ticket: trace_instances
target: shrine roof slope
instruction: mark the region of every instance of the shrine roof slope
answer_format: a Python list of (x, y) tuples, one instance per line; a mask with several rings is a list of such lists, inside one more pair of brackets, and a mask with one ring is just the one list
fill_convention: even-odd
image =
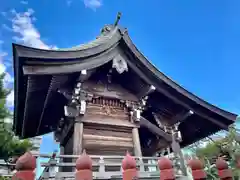
[[(149, 84), (155, 86), (158, 92), (164, 94), (177, 103), (196, 113), (205, 118), (209, 119), (208, 113), (215, 114), (219, 117), (219, 121), (226, 121), (221, 123), (228, 125), (231, 124), (235, 121), (237, 115), (233, 113), (223, 110), (205, 101), (186, 90), (162, 73), (148, 60), (145, 57), (136, 47), (130, 38), (126, 29), (115, 26), (105, 26), (102, 31), (102, 34), (95, 40), (89, 43), (71, 48), (67, 49), (49, 50), (45, 50), (27, 47), (21, 45), (13, 44), (14, 69), (15, 77), (15, 98), (14, 121), (14, 129), (18, 136), (27, 137), (22, 131), (24, 119), (24, 114), (27, 95), (26, 91), (28, 87), (27, 83), (31, 78), (31, 76), (45, 76), (47, 77), (62, 74), (70, 74), (78, 72), (82, 70), (89, 70), (100, 66), (110, 61), (120, 52), (129, 53), (136, 58), (127, 61), (128, 65), (134, 70), (135, 70), (140, 77)], [(197, 106), (202, 107), (202, 111), (197, 110)], [(51, 82), (46, 82), (46, 86), (50, 86)], [(212, 119), (217, 124), (216, 120)]]

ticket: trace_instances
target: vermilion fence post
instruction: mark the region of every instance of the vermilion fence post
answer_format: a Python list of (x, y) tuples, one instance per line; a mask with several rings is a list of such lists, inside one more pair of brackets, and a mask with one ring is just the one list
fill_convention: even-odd
[(92, 161), (89, 155), (86, 154), (85, 150), (84, 150), (82, 155), (77, 159), (76, 163), (76, 167), (77, 171), (75, 177), (76, 175), (76, 180), (91, 180), (93, 179), (92, 166)]
[(158, 166), (160, 171), (160, 180), (175, 180), (175, 178), (173, 166), (172, 161), (165, 157), (161, 157), (158, 162)]
[(192, 175), (194, 180), (203, 180), (207, 178), (206, 172), (204, 170), (204, 164), (198, 159), (193, 159), (191, 160), (190, 160), (188, 164), (190, 167), (192, 171)]
[(123, 176), (123, 180), (130, 180), (137, 179), (138, 177), (138, 172), (136, 166), (136, 160), (127, 152), (125, 157), (122, 161)]
[(36, 158), (29, 152), (27, 152), (19, 158), (16, 163), (16, 168), (17, 172), (13, 175), (12, 179), (15, 180), (20, 180), (18, 179), (25, 180), (35, 180), (35, 174), (34, 170), (36, 169)]
[(228, 165), (226, 161), (221, 158), (219, 158), (218, 160), (217, 158), (216, 165), (216, 166), (218, 170), (218, 174), (220, 179), (223, 180), (230, 180), (234, 179), (232, 177), (232, 170), (228, 168)]

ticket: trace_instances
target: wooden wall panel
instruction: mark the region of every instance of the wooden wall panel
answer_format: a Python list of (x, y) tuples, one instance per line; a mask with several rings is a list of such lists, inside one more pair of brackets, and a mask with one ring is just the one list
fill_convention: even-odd
[(89, 154), (96, 155), (125, 155), (126, 151), (133, 152), (132, 128), (137, 126), (134, 123), (130, 122), (129, 112), (126, 107), (125, 100), (133, 101), (137, 101), (136, 96), (128, 92), (127, 90), (116, 84), (103, 83), (107, 81), (99, 79), (100, 80), (89, 80), (83, 83), (82, 89), (88, 93), (93, 94), (93, 98), (87, 102), (86, 111), (82, 120), (84, 124), (83, 137), (83, 147)]
[(83, 83), (82, 88), (84, 90), (88, 92), (96, 95), (101, 96), (117, 99), (127, 100), (134, 101), (138, 101), (138, 99), (135, 95), (131, 93), (127, 90), (122, 87), (118, 84), (112, 83), (106, 83), (106, 80), (102, 80), (98, 79), (100, 80), (89, 80)]
[(105, 136), (105, 135), (108, 136), (117, 137), (128, 138), (132, 138), (132, 136), (131, 131), (127, 132), (127, 130), (119, 131), (116, 129), (100, 129), (102, 128), (94, 129), (95, 128), (90, 129), (86, 127), (85, 129), (84, 127), (84, 135), (87, 134), (85, 135), (90, 135)]
[[(125, 107), (120, 107), (124, 105), (121, 104), (116, 100), (119, 106), (115, 106), (106, 104), (99, 104), (89, 103), (87, 104), (86, 113), (87, 116), (92, 116), (90, 117), (96, 116), (100, 116), (102, 118), (108, 118), (112, 117), (114, 119), (129, 120), (129, 114)], [(111, 101), (109, 100), (104, 100), (106, 101), (110, 104)]]
[(98, 127), (92, 126), (88, 124), (85, 124), (83, 132), (83, 146), (89, 154), (96, 155), (123, 155), (128, 151), (132, 152), (133, 146), (132, 133), (131, 128), (128, 128), (128, 129), (115, 126), (115, 128), (111, 126), (107, 128), (107, 127), (103, 125), (99, 125)]

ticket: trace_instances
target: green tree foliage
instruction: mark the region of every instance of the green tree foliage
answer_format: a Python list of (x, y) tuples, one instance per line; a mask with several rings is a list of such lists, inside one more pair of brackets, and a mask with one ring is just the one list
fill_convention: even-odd
[(230, 125), (228, 132), (226, 132), (226, 136), (216, 140), (210, 138), (207, 142), (206, 146), (202, 147), (198, 145), (193, 148), (193, 150), (197, 157), (198, 157), (203, 160), (204, 160), (205, 165), (207, 174), (208, 175), (208, 179), (213, 179), (213, 180), (217, 179), (217, 171), (215, 166), (215, 162), (218, 157), (224, 157), (225, 160), (228, 161), (229, 165), (233, 170), (234, 175), (236, 175), (236, 176), (240, 174), (239, 170), (236, 167), (237, 159), (239, 159), (240, 155), (240, 135), (234, 125), (232, 125), (231, 127)]
[(4, 176), (0, 177), (0, 180), (11, 180), (11, 177), (2, 177)]
[(240, 141), (239, 139), (240, 137), (236, 130), (235, 126), (230, 126), (228, 131), (226, 134), (226, 136), (221, 138), (217, 140), (210, 139), (207, 143), (207, 145), (203, 147), (199, 147), (195, 149), (195, 152), (198, 157), (202, 158), (204, 157), (210, 159), (214, 159), (214, 161), (217, 157), (222, 156), (226, 158), (227, 159), (234, 159), (235, 155), (239, 153), (240, 147)]
[(6, 90), (4, 87), (3, 81), (4, 77), (4, 73), (1, 76), (0, 74), (0, 159), (4, 159), (7, 163), (9, 160), (9, 158), (13, 158), (17, 157), (21, 155), (32, 147), (32, 144), (27, 140), (19, 140), (16, 136), (15, 138), (14, 134), (11, 129), (11, 124), (5, 122), (6, 117), (7, 118), (12, 118), (11, 115), (6, 106), (6, 98), (10, 91)]

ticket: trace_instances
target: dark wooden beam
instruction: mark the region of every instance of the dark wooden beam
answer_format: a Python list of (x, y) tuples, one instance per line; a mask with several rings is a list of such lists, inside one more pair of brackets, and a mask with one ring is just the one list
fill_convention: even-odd
[(42, 111), (39, 121), (37, 129), (37, 133), (38, 135), (42, 124), (42, 123), (44, 115), (44, 113), (47, 107), (46, 108), (48, 101), (49, 103), (50, 96), (52, 95), (52, 91), (53, 85), (56, 81), (56, 76), (52, 76), (52, 77), (48, 90), (47, 95), (46, 95)]
[(156, 87), (155, 89), (155, 86), (151, 85), (147, 85), (146, 87), (142, 88), (140, 92), (138, 93), (137, 97), (140, 99), (144, 98), (146, 96), (155, 91)]
[(181, 116), (180, 114), (180, 117), (177, 117), (180, 119), (176, 119), (180, 122), (183, 122), (184, 121), (189, 117), (194, 114), (194, 112), (190, 110), (187, 112), (183, 112)]
[(143, 117), (141, 115), (140, 119), (139, 124), (140, 122), (140, 126), (146, 127), (148, 129), (153, 133), (158, 136), (163, 137), (165, 139), (167, 140), (165, 141), (171, 142), (172, 140), (172, 139), (171, 135), (165, 132), (163, 131), (165, 130), (160, 129), (160, 128), (153, 124), (149, 121)]
[(184, 121), (189, 117), (194, 114), (194, 112), (190, 110), (189, 111), (185, 112), (187, 111), (184, 111), (175, 115), (175, 116), (171, 118), (170, 122), (179, 122), (180, 123)]
[(177, 104), (178, 104), (186, 108), (187, 109), (191, 110), (196, 114), (202, 117), (203, 118), (208, 120), (220, 127), (222, 129), (228, 129), (228, 126), (225, 124), (211, 117), (207, 116), (207, 115), (196, 108), (193, 108), (189, 105), (178, 98), (174, 95), (169, 92), (169, 91), (165, 89), (160, 85), (155, 83), (146, 76), (134, 63), (129, 60), (128, 63), (129, 66), (146, 82), (151, 84), (155, 85), (157, 91), (163, 94), (169, 98)]
[(74, 120), (70, 120), (72, 121), (65, 127), (64, 128), (66, 129), (63, 129), (62, 134), (60, 140), (59, 140), (61, 145), (65, 146), (69, 138), (73, 132), (74, 124)]
[(22, 128), (21, 137), (24, 137), (25, 135), (25, 133), (26, 129), (25, 129), (27, 121), (26, 123), (27, 119), (26, 121), (26, 112), (27, 114), (26, 110), (28, 97), (30, 88), (29, 85), (30, 87), (30, 78), (28, 75), (27, 84), (27, 90), (25, 100), (24, 111), (23, 115), (24, 115), (22, 124), (23, 124)]
[(47, 110), (49, 102), (51, 102), (51, 98), (52, 98), (55, 92), (57, 92), (58, 87), (59, 88), (67, 82), (69, 81), (69, 77), (64, 75), (56, 75), (52, 76), (48, 89), (43, 106), (43, 107), (39, 120), (37, 129), (37, 133), (35, 134), (39, 134), (45, 115), (46, 115), (45, 112)]

